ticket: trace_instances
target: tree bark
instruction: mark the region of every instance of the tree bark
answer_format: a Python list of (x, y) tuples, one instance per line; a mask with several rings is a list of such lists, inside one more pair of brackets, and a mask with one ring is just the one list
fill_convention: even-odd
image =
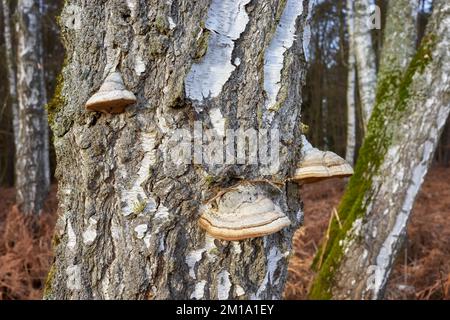
[[(384, 37), (380, 57), (380, 76), (403, 71), (408, 65), (411, 59), (416, 52), (417, 32), (417, 21), (418, 3), (414, 0), (401, 0), (393, 2), (388, 2), (387, 9), (386, 25), (383, 31)], [(378, 84), (377, 91), (379, 91), (379, 84), (383, 80), (378, 78)]]
[[(301, 89), (305, 76), (302, 35), (308, 11), (308, 1), (254, 1), (240, 0), (162, 1), (112, 0), (99, 4), (92, 1), (68, 0), (61, 17), (67, 55), (58, 92), (48, 108), (55, 136), (59, 206), (59, 218), (55, 233), (56, 259), (48, 278), (45, 294), (46, 299), (277, 299), (281, 297), (286, 279), (288, 258), (292, 249), (291, 239), (302, 218), (297, 186), (285, 181), (294, 171), (300, 155), (300, 117)], [(279, 205), (292, 222), (290, 227), (266, 237), (234, 242), (219, 241), (208, 236), (197, 224), (200, 205), (227, 188), (246, 180)], [(199, 127), (213, 130), (220, 138), (227, 129), (278, 129), (280, 138), (279, 166), (269, 173), (261, 163), (213, 165), (204, 161), (191, 164), (177, 164), (172, 137), (176, 129), (184, 129), (185, 137), (194, 131), (197, 140)], [(138, 102), (119, 115), (106, 115), (86, 112), (83, 107), (88, 98), (99, 88), (106, 75), (116, 67), (122, 74), (126, 87), (136, 95)], [(196, 147), (194, 157), (200, 156)], [(282, 184), (275, 188), (274, 182)]]
[[(331, 225), (330, 240), (324, 245), (321, 255), (323, 259), (311, 291), (311, 296), (317, 298), (382, 299), (388, 277), (405, 235), (407, 224), (414, 201), (429, 167), (442, 130), (450, 111), (450, 101), (448, 75), (450, 68), (450, 61), (448, 56), (450, 17), (450, 6), (446, 1), (440, 0), (435, 3), (427, 34), (417, 52), (407, 65), (408, 54), (414, 47), (414, 36), (407, 30), (414, 30), (411, 24), (405, 25), (404, 15), (395, 15), (397, 3), (404, 10), (401, 1), (392, 2), (385, 32), (386, 36), (378, 87), (376, 106), (369, 124), (369, 131), (361, 151), (355, 171), (339, 209), (342, 229), (335, 220)], [(417, 3), (409, 2), (412, 10)], [(407, 64), (406, 70), (400, 68)]]
[(355, 36), (354, 35), (354, 17), (353, 0), (347, 0), (347, 15), (348, 37), (348, 64), (347, 93), (347, 130), (346, 153), (346, 160), (353, 165), (355, 160), (356, 140), (356, 110), (355, 106), (356, 98), (355, 94), (356, 86), (356, 71), (354, 47)]
[(39, 68), (39, 72), (41, 91), (41, 102), (44, 107), (44, 113), (43, 117), (44, 119), (44, 123), (42, 135), (44, 137), (43, 142), (43, 153), (45, 158), (42, 166), (44, 173), (45, 186), (47, 187), (47, 192), (49, 191), (51, 182), (50, 163), (50, 153), (48, 115), (46, 107), (48, 101), (47, 94), (46, 78), (45, 69), (45, 59), (44, 36), (44, 31), (42, 25), (44, 20), (45, 12), (45, 0), (39, 0), (39, 14), (41, 22), (41, 31), (35, 35), (38, 37), (38, 44), (36, 49), (39, 50), (40, 62)]
[(8, 81), (9, 100), (12, 113), (12, 124), (13, 130), (15, 147), (18, 143), (18, 132), (19, 124), (17, 94), (16, 75), (14, 59), (13, 42), (13, 38), (11, 30), (11, 18), (9, 2), (10, 1), (4, 0), (2, 1), (3, 17), (4, 33), (3, 33), (5, 45), (5, 52)]
[(365, 132), (372, 112), (375, 101), (376, 81), (377, 81), (376, 62), (375, 52), (373, 46), (371, 32), (371, 23), (370, 1), (366, 0), (358, 0), (353, 1), (354, 9), (353, 47), (355, 56), (358, 79), (358, 84), (361, 100), (361, 113)]
[(22, 212), (26, 214), (38, 214), (42, 209), (44, 201), (48, 193), (50, 183), (49, 178), (48, 128), (46, 112), (44, 108), (45, 88), (42, 81), (43, 77), (42, 36), (39, 1), (35, 0), (19, 0), (17, 10), (18, 14), (17, 29), (18, 44), (17, 57), (17, 85), (19, 109), (19, 128), (17, 148), (16, 171), (16, 180), (17, 202)]

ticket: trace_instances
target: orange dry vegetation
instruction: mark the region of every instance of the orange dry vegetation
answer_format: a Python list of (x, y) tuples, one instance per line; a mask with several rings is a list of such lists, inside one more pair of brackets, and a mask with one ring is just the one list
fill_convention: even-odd
[[(434, 168), (429, 174), (417, 199), (409, 228), (407, 244), (396, 264), (386, 292), (386, 299), (450, 299), (450, 213), (450, 168)], [(0, 299), (41, 299), (44, 282), (52, 260), (51, 242), (52, 232), (56, 218), (56, 188), (53, 188), (40, 219), (24, 218), (14, 206), (14, 189), (0, 189)], [(285, 295), (286, 299), (306, 299), (308, 287), (313, 276), (310, 266), (314, 255), (326, 230), (332, 209), (337, 206), (346, 184), (340, 180), (333, 180), (304, 186), (301, 192), (305, 207), (305, 226), (298, 231), (294, 239), (295, 253), (289, 266), (289, 275)]]
[(14, 191), (1, 189), (2, 199), (0, 206), (0, 300), (5, 299), (41, 299), (47, 273), (50, 267), (52, 260), (51, 239), (56, 218), (55, 211), (57, 204), (54, 190), (52, 190), (52, 194), (47, 201), (44, 211), (40, 217), (26, 217), (19, 212), (16, 206), (12, 205), (14, 198)]

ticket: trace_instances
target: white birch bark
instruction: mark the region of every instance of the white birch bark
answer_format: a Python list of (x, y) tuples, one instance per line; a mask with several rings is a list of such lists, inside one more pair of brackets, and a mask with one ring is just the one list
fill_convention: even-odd
[(352, 165), (354, 165), (356, 145), (356, 110), (355, 106), (356, 98), (355, 94), (356, 86), (356, 70), (354, 48), (354, 15), (353, 0), (347, 0), (347, 22), (349, 38), (348, 39), (348, 61), (347, 96), (347, 130), (346, 153), (346, 160)]
[(49, 189), (49, 176), (48, 128), (46, 112), (44, 106), (46, 97), (45, 86), (43, 87), (44, 77), (43, 73), (42, 38), (42, 30), (40, 8), (40, 2), (36, 0), (19, 0), (17, 8), (17, 39), (18, 43), (17, 54), (17, 86), (19, 110), (19, 129), (16, 160), (16, 180), (17, 202), (22, 212), (26, 214), (38, 214), (41, 210)]
[(11, 18), (9, 2), (8, 0), (2, 0), (3, 17), (4, 33), (3, 31), (5, 45), (6, 65), (8, 77), (8, 85), (10, 105), (12, 113), (12, 124), (14, 137), (15, 147), (18, 143), (19, 120), (18, 113), (17, 91), (16, 80), (16, 72), (15, 70), (13, 44), (12, 46), (13, 41), (11, 29)]
[(376, 70), (376, 63), (375, 52), (373, 46), (371, 32), (371, 19), (373, 14), (370, 10), (373, 1), (369, 0), (356, 0), (349, 2), (354, 2), (354, 17), (353, 40), (353, 47), (356, 63), (359, 90), (361, 99), (361, 111), (364, 128), (366, 128), (371, 115), (375, 100), (376, 83), (377, 79)]

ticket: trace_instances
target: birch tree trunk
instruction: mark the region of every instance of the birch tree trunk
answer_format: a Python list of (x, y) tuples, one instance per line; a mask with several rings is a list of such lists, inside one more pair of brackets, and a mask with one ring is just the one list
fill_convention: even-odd
[[(335, 220), (331, 225), (330, 238), (320, 253), (322, 262), (310, 293), (312, 298), (357, 299), (378, 299), (383, 297), (385, 286), (398, 252), (405, 236), (407, 224), (414, 201), (429, 167), (442, 130), (450, 111), (450, 94), (448, 76), (450, 69), (448, 50), (450, 39), (450, 4), (443, 0), (437, 0), (434, 5), (433, 13), (425, 36), (420, 47), (409, 64), (405, 63), (414, 45), (413, 18), (405, 25), (405, 15), (398, 15), (395, 11), (406, 9), (402, 1), (390, 2), (390, 11), (385, 32), (386, 36), (377, 94), (377, 103), (370, 121), (368, 134), (360, 153), (360, 157), (339, 210), (342, 229)], [(411, 1), (408, 8), (415, 14), (416, 1)], [(407, 64), (406, 70), (402, 69)]]
[[(349, 40), (349, 57), (348, 66), (349, 72), (348, 76), (347, 97), (348, 116), (347, 129), (347, 143), (346, 160), (353, 164), (354, 163), (356, 144), (356, 125), (355, 104), (356, 100), (355, 90), (357, 84), (361, 99), (361, 112), (363, 128), (363, 134), (367, 129), (367, 125), (370, 118), (375, 101), (375, 96), (377, 76), (376, 65), (376, 57), (372, 41), (371, 30), (374, 26), (372, 20), (373, 16), (370, 7), (373, 1), (365, 0), (347, 0), (347, 12)], [(357, 73), (357, 82), (355, 79)]]
[(26, 214), (38, 214), (41, 210), (49, 189), (49, 177), (48, 128), (46, 112), (44, 106), (46, 93), (43, 84), (43, 80), (42, 33), (39, 0), (19, 0), (17, 10), (17, 36), (18, 40), (17, 61), (17, 84), (19, 111), (19, 127), (16, 158), (16, 180), (17, 202), (22, 212)]
[(12, 111), (12, 124), (13, 130), (15, 147), (18, 143), (18, 131), (19, 126), (18, 107), (17, 97), (16, 74), (14, 60), (13, 42), (13, 38), (11, 30), (11, 17), (10, 10), (9, 1), (5, 0), (2, 0), (3, 17), (5, 50), (7, 75), (8, 75), (8, 86), (10, 106)]
[[(308, 10), (308, 1), (188, 0), (168, 1), (110, 0), (99, 5), (92, 1), (68, 0), (61, 17), (67, 55), (58, 92), (49, 106), (49, 114), (55, 135), (59, 206), (59, 218), (55, 233), (55, 262), (49, 274), (45, 295), (47, 299), (230, 299), (238, 298), (279, 299), (285, 283), (292, 236), (302, 218), (297, 185), (283, 182), (293, 173), (300, 154), (300, 120), (301, 89), (305, 76), (305, 62), (302, 45), (303, 33)], [(219, 241), (207, 236), (197, 223), (201, 203), (241, 181), (248, 181), (279, 204), (291, 221), (290, 227), (269, 236), (236, 242)], [(183, 129), (184, 135), (198, 140), (201, 127), (214, 130), (206, 134), (223, 137), (226, 129), (279, 129), (279, 166), (270, 172), (262, 163), (212, 165), (207, 161), (198, 161), (202, 151), (195, 147), (196, 164), (177, 163), (172, 137), (177, 129)], [(84, 105), (112, 69), (121, 71), (126, 87), (136, 95), (138, 102), (121, 114), (109, 115), (85, 112)], [(190, 143), (186, 153), (192, 156)], [(273, 182), (282, 182), (276, 189)]]
[(347, 0), (347, 22), (349, 39), (348, 37), (348, 67), (347, 90), (347, 131), (346, 154), (346, 160), (353, 165), (355, 160), (356, 140), (356, 110), (355, 106), (356, 98), (355, 94), (356, 86), (356, 70), (354, 48), (354, 19), (353, 0)]
[(361, 111), (364, 128), (365, 131), (370, 118), (375, 101), (376, 81), (377, 81), (376, 68), (376, 59), (372, 41), (371, 30), (372, 27), (370, 6), (373, 1), (365, 0), (355, 0), (357, 1), (352, 1), (354, 6), (354, 14), (353, 43), (358, 79), (358, 84), (361, 100)]
[[(44, 107), (44, 125), (42, 134), (44, 138), (43, 143), (43, 151), (45, 159), (42, 165), (44, 172), (44, 177), (45, 183), (47, 187), (47, 193), (50, 188), (51, 181), (50, 172), (50, 157), (49, 132), (48, 115), (46, 107)], [(41, 91), (41, 102), (43, 106), (46, 106), (48, 101), (47, 98), (46, 78), (45, 69), (45, 63), (44, 32), (41, 25), (41, 31), (36, 35), (38, 38), (38, 44), (37, 49), (39, 50), (40, 60), (39, 71)], [(39, 15), (42, 24), (45, 14), (45, 0), (39, 0)]]

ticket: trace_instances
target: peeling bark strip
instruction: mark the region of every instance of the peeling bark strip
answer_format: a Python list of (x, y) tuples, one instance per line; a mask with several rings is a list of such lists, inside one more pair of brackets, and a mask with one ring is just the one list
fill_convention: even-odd
[[(450, 41), (450, 4), (444, 0), (437, 0), (434, 5), (427, 32), (421, 45), (406, 69), (402, 72), (399, 66), (403, 65), (409, 50), (402, 52), (386, 47), (391, 63), (382, 66), (378, 88), (377, 101), (369, 126), (368, 134), (361, 150), (354, 177), (350, 181), (348, 188), (338, 212), (343, 226), (340, 230), (335, 221), (330, 228), (330, 241), (325, 247), (323, 263), (315, 280), (310, 295), (315, 298), (356, 299), (379, 299), (383, 297), (385, 286), (395, 260), (405, 237), (407, 224), (414, 201), (433, 158), (433, 154), (450, 111), (450, 59), (448, 52)], [(397, 25), (397, 35), (410, 30), (409, 26)], [(407, 39), (412, 39), (411, 35), (405, 35)], [(394, 17), (389, 23), (397, 22)], [(395, 56), (395, 51), (402, 56)], [(391, 45), (396, 42), (390, 39)], [(393, 34), (387, 34), (388, 38)]]
[(245, 7), (251, 0), (212, 0), (208, 13), (208, 17), (204, 26), (211, 32), (209, 40), (207, 52), (201, 62), (193, 65), (190, 72), (186, 78), (186, 94), (189, 98), (200, 102), (206, 98), (213, 98), (218, 96), (231, 74), (239, 64), (239, 58), (237, 57), (232, 61), (232, 55), (235, 41), (239, 39), (240, 35), (244, 31), (249, 20)]
[(19, 125), (18, 142), (16, 156), (16, 179), (17, 201), (22, 211), (27, 214), (40, 212), (49, 189), (50, 179), (49, 166), (48, 139), (47, 114), (44, 108), (46, 94), (43, 80), (42, 31), (39, 0), (19, 0), (17, 9), (18, 15), (17, 31), (18, 41), (17, 64), (17, 85), (19, 109)]
[(276, 29), (275, 34), (269, 46), (265, 52), (264, 61), (264, 89), (266, 92), (268, 97), (266, 102), (266, 106), (269, 110), (273, 109), (277, 102), (278, 95), (281, 88), (281, 82), (282, 70), (284, 66), (285, 58), (284, 53), (292, 47), (296, 33), (296, 23), (297, 19), (303, 12), (303, 5), (302, 1), (294, 0), (287, 0), (286, 6), (283, 12), (279, 23)]
[[(291, 226), (269, 236), (237, 242), (219, 241), (208, 236), (198, 225), (201, 205), (225, 189), (244, 181), (267, 180), (284, 181), (293, 174), (300, 155), (300, 121), (301, 87), (306, 76), (301, 37), (296, 38), (289, 53), (290, 63), (285, 65), (282, 80), (288, 93), (282, 108), (274, 117), (274, 128), (278, 128), (280, 137), (279, 170), (270, 175), (263, 175), (263, 164), (228, 164), (219, 168), (202, 161), (194, 165), (177, 164), (172, 137), (176, 129), (191, 132), (199, 123), (205, 129), (214, 129), (221, 135), (226, 128), (262, 130), (261, 115), (265, 110), (263, 55), (275, 31), (276, 19), (283, 10), (282, 1), (193, 1), (189, 0), (165, 1), (111, 0), (99, 5), (93, 1), (68, 0), (62, 13), (63, 32), (67, 51), (67, 64), (63, 70), (60, 95), (54, 98), (58, 103), (52, 114), (57, 162), (59, 217), (55, 233), (55, 248), (56, 260), (49, 275), (45, 295), (47, 299), (237, 299), (278, 299), (282, 295), (293, 233), (299, 226), (302, 216), (296, 184), (288, 183), (275, 192), (271, 183), (254, 183), (254, 188), (275, 203), (291, 222)], [(216, 98), (203, 100), (200, 112), (192, 108), (192, 101), (185, 101), (185, 80), (192, 66), (203, 63), (196, 60), (205, 52), (204, 21), (207, 28), (212, 25), (225, 43), (235, 47), (218, 50), (213, 42), (211, 59), (226, 52), (228, 64), (236, 55), (240, 60), (239, 66), (229, 73)], [(111, 116), (85, 112), (83, 107), (89, 97), (100, 87), (118, 50), (122, 52), (117, 67), (123, 76), (124, 84), (137, 98), (137, 103), (118, 115)], [(223, 82), (223, 73), (210, 73), (210, 84)], [(302, 16), (297, 23), (297, 33), (302, 34), (306, 18)], [(202, 61), (209, 60), (207, 52)]]

